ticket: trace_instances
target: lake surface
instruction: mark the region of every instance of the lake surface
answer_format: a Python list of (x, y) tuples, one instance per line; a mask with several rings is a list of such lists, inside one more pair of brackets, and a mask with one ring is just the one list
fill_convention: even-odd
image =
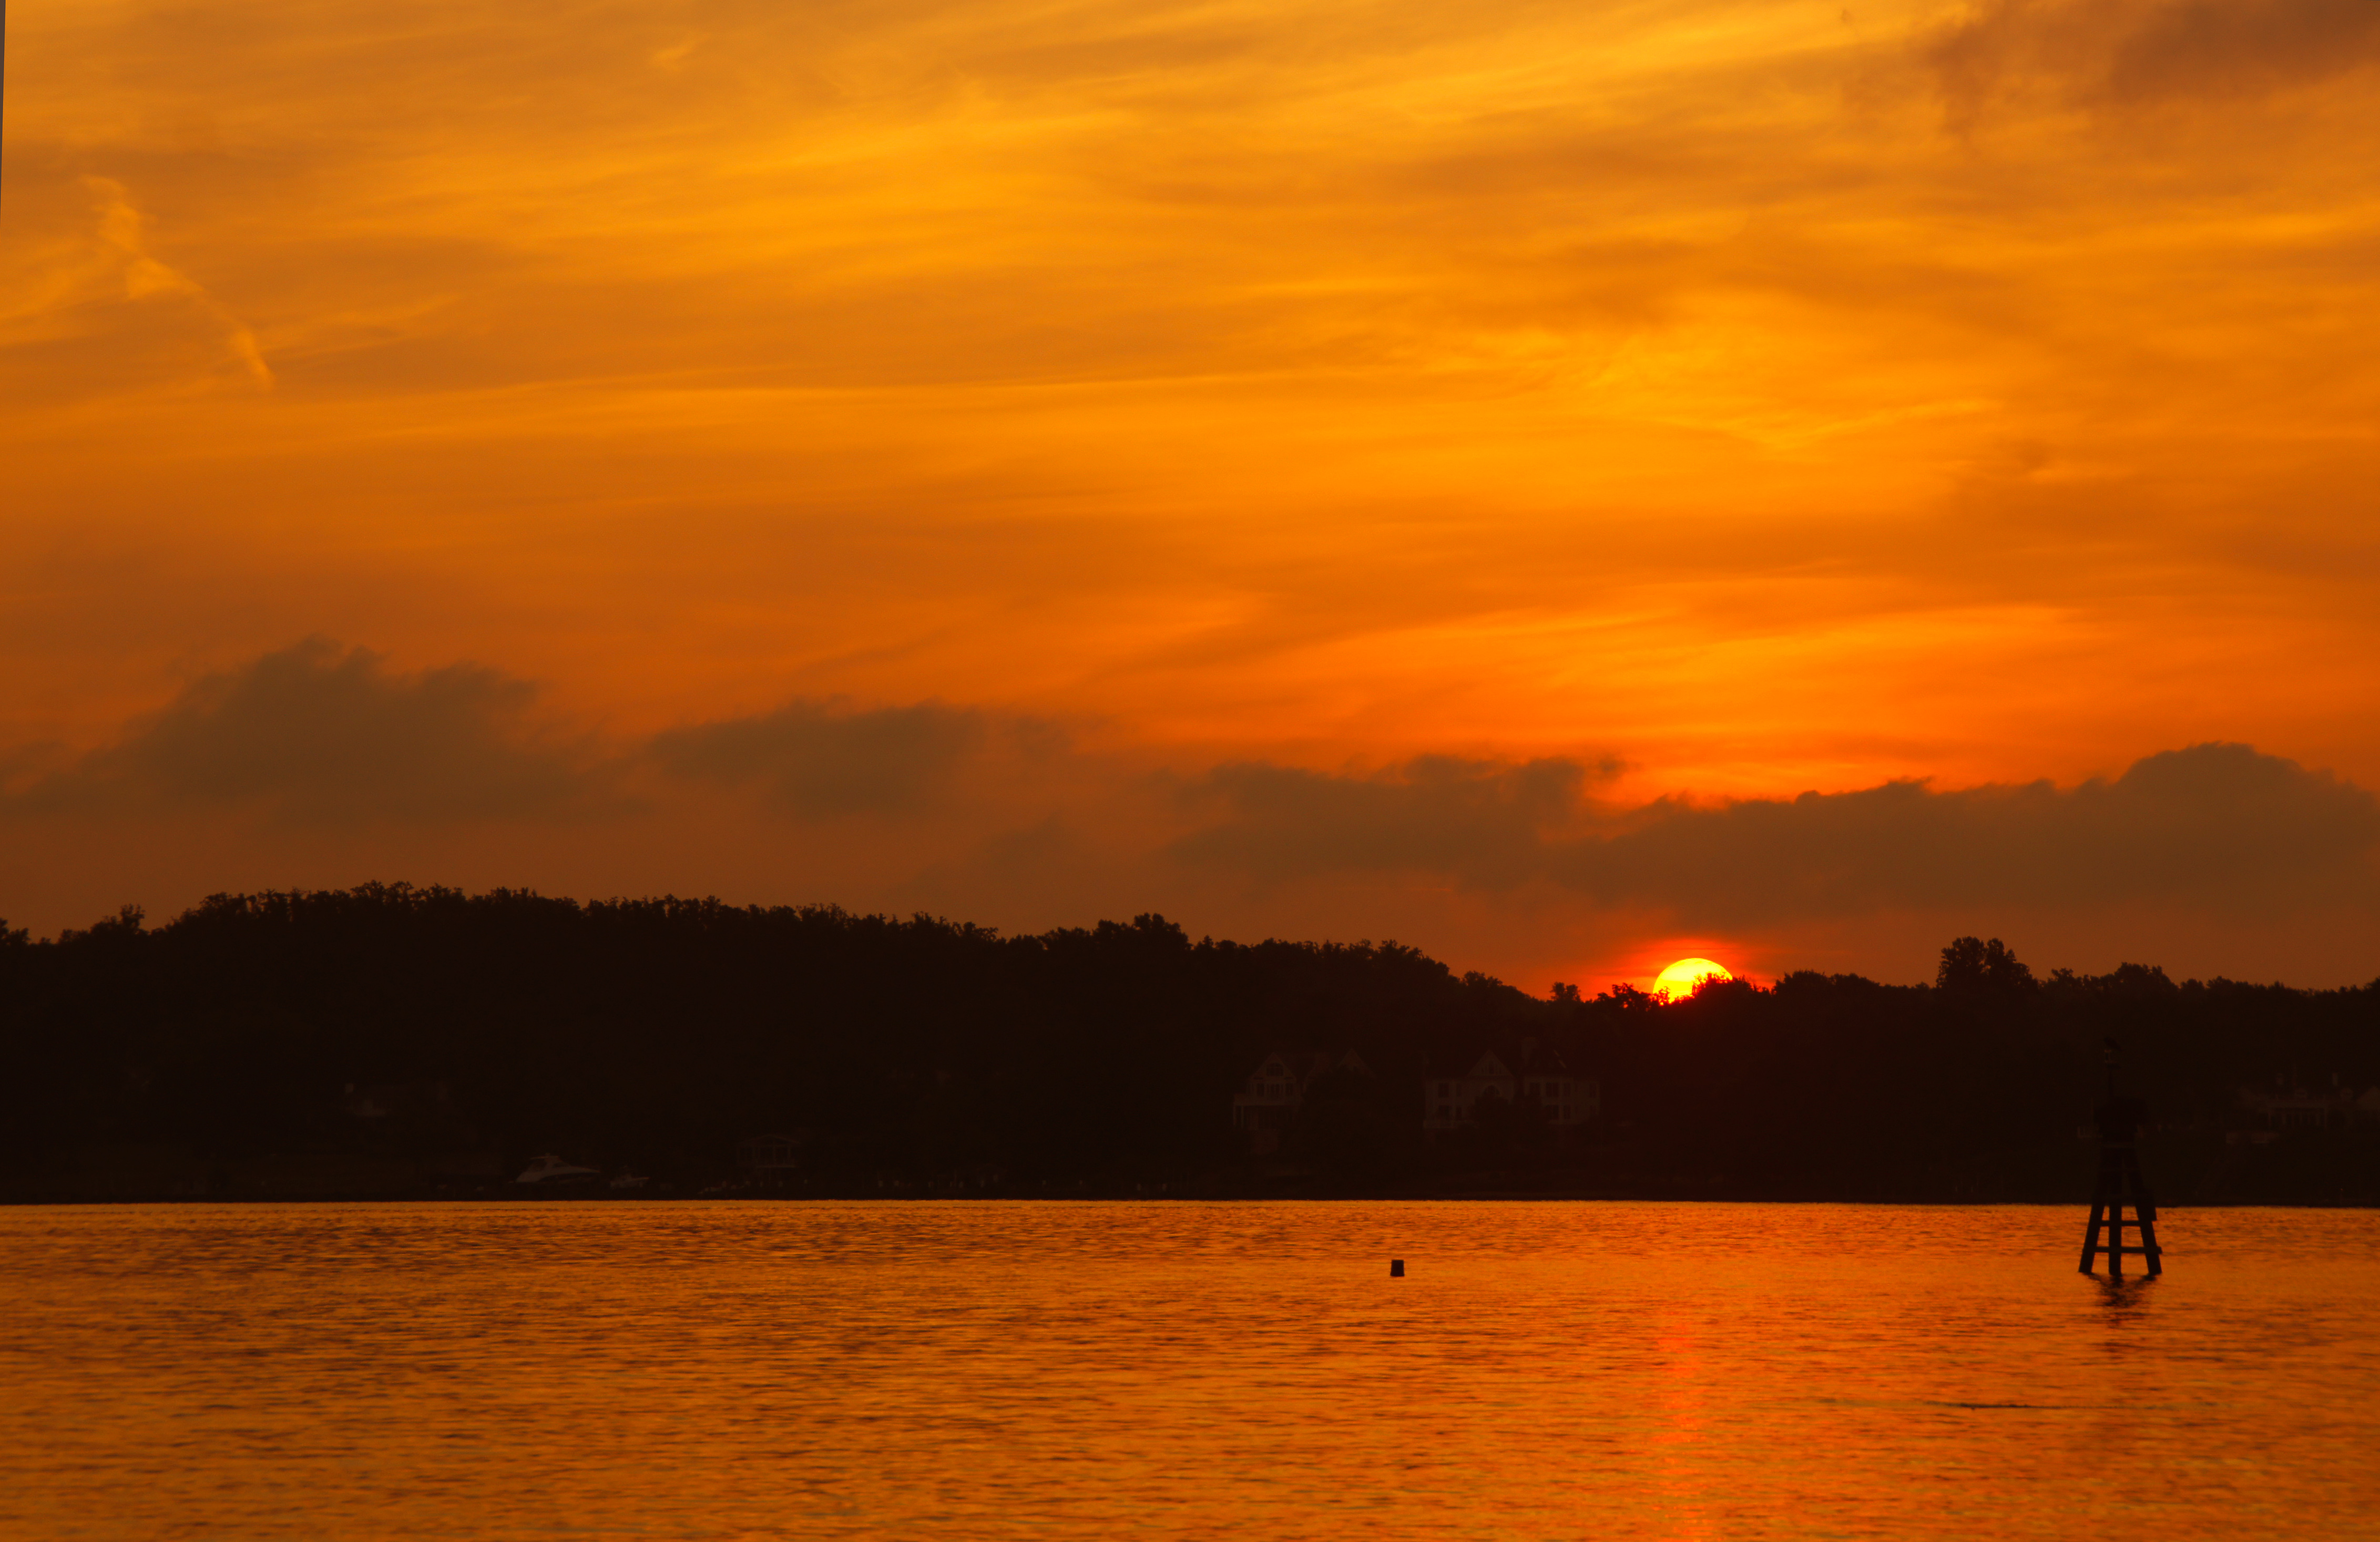
[(0, 1209), (0, 1535), (8, 1538), (1046, 1537), (2338, 1537), (2380, 1536), (2380, 1213), (2307, 1210), (2168, 1211), (2166, 1276), (2116, 1290), (2075, 1272), (2082, 1209), (1528, 1203), (1106, 1204), (826, 1202), (58, 1208)]

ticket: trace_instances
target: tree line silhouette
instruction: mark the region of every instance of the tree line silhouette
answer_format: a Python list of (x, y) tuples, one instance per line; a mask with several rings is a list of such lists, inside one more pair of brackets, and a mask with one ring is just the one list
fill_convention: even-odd
[[(693, 1192), (905, 1193), (1551, 1193), (1779, 1198), (2074, 1199), (2088, 1184), (2077, 1135), (2098, 1089), (2103, 1039), (2125, 1043), (2129, 1082), (2152, 1108), (2151, 1160), (2168, 1199), (2380, 1200), (2380, 1136), (2350, 1122), (2301, 1136), (2243, 1135), (2240, 1087), (2291, 1080), (2351, 1089), (2380, 1084), (2380, 984), (2331, 991), (2189, 980), (2131, 964), (2106, 976), (2035, 975), (1998, 941), (1956, 940), (1925, 987), (1796, 972), (1766, 988), (1722, 980), (1682, 1001), (1559, 986), (1548, 1001), (1397, 944), (1196, 941), (1159, 915), (1021, 937), (946, 920), (668, 898), (582, 903), (508, 890), (479, 894), (404, 885), (218, 896), (155, 929), (135, 910), (44, 941), (0, 929), (0, 1195), (27, 1198), (493, 1191), (536, 1152)], [(1603, 1087), (1602, 1118), (1560, 1140), (1523, 1100), (1435, 1147), (1421, 1135), (1421, 1082), (1531, 1039)], [(1364, 1067), (1318, 1079), (1281, 1151), (1256, 1160), (1228, 1125), (1232, 1094), (1270, 1050), (1354, 1050)], [(795, 1157), (762, 1180), (739, 1163), (740, 1142), (781, 1135)]]

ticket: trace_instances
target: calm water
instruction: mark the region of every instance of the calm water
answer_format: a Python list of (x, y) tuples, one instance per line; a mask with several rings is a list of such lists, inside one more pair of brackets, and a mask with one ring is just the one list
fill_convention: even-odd
[(0, 1209), (0, 1535), (9, 1538), (831, 1537), (2343, 1537), (2380, 1536), (2380, 1213), (2330, 1211), (2170, 1211), (2168, 1275), (2116, 1293), (2073, 1271), (2082, 1210), (1582, 1204), (813, 1204), (67, 1208)]

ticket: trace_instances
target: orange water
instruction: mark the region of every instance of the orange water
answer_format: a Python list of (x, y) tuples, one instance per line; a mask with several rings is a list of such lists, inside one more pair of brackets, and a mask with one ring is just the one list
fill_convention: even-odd
[(2083, 1215), (2077, 1209), (1576, 1204), (752, 1204), (86, 1208), (0, 1209), (0, 1536), (16, 1538), (1014, 1537), (2380, 1537), (2380, 1214), (2337, 1211), (2169, 1211), (2166, 1277), (2114, 1291), (2074, 1272)]

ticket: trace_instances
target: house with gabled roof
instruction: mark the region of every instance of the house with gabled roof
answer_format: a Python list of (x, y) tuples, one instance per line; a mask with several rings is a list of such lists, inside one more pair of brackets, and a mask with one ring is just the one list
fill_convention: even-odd
[(1495, 1098), (1508, 1105), (1529, 1104), (1541, 1111), (1544, 1126), (1560, 1132), (1592, 1123), (1600, 1114), (1600, 1083), (1574, 1073), (1556, 1050), (1536, 1038), (1523, 1038), (1512, 1055), (1488, 1048), (1459, 1072), (1447, 1067), (1435, 1068), (1424, 1084), (1423, 1130), (1432, 1141), (1476, 1124), (1485, 1100)]

